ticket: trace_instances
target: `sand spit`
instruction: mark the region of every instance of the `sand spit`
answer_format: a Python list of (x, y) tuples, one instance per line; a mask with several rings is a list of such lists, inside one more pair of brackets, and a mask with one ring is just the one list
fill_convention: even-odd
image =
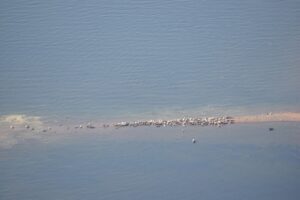
[(170, 120), (153, 120), (141, 121), (127, 122), (125, 121), (109, 125), (109, 124), (102, 126), (105, 127), (113, 127), (117, 128), (126, 127), (151, 126), (161, 127), (170, 126), (216, 126), (220, 127), (228, 124), (239, 123), (249, 123), (272, 122), (300, 122), (300, 113), (286, 112), (280, 113), (269, 113), (257, 115), (233, 116), (235, 117), (229, 116), (215, 117), (193, 118), (185, 118)]
[(202, 126), (208, 126), (221, 127), (236, 123), (249, 123), (272, 122), (300, 122), (300, 113), (286, 112), (281, 113), (269, 113), (257, 115), (232, 116), (210, 117), (205, 117), (195, 118), (189, 117), (167, 120), (151, 120), (129, 121), (125, 121), (114, 123), (108, 123), (104, 124), (100, 122), (82, 122), (77, 124), (73, 123), (63, 123), (55, 124), (43, 122), (40, 117), (21, 115), (12, 115), (0, 116), (0, 148), (9, 148), (22, 141), (27, 139), (44, 141), (48, 142), (57, 137), (58, 138), (67, 133), (88, 133), (85, 131), (94, 129), (98, 132), (99, 129), (111, 129), (143, 127), (173, 127)]
[(151, 120), (141, 121), (125, 122), (127, 121), (117, 123), (110, 125), (106, 125), (108, 128), (108, 126), (112, 126), (116, 128), (127, 127), (151, 126), (161, 127), (172, 126), (221, 126), (234, 123), (234, 121), (232, 117), (228, 116), (224, 116), (222, 117), (215, 117), (195, 118), (184, 118), (169, 120)]
[[(12, 130), (21, 129), (33, 131), (44, 132), (59, 130), (63, 130), (64, 127), (67, 127), (67, 130), (76, 129), (80, 129), (113, 128), (133, 127), (152, 126), (156, 127), (193, 126), (215, 126), (219, 127), (230, 124), (237, 123), (248, 123), (271, 122), (287, 122), (289, 121), (300, 122), (300, 113), (290, 112), (283, 112), (281, 113), (270, 113), (255, 115), (232, 116), (210, 117), (186, 117), (175, 119), (144, 120), (130, 121), (124, 121), (113, 123), (104, 124), (100, 122), (96, 123), (91, 123), (91, 122), (80, 124), (61, 124), (58, 126), (54, 124), (47, 124), (43, 123), (39, 117), (22, 115), (12, 115), (0, 116), (0, 122), (7, 127)], [(50, 126), (54, 125), (52, 128)]]
[(239, 116), (234, 117), (233, 119), (235, 123), (250, 123), (269, 122), (300, 122), (300, 113), (287, 112), (284, 112), (280, 113), (270, 113), (257, 115)]
[(34, 116), (30, 116), (18, 114), (14, 114), (12, 115), (8, 115), (0, 116), (0, 122), (4, 123), (8, 123), (11, 124), (11, 128), (13, 128), (15, 124), (16, 125), (23, 125), (27, 128), (30, 128), (28, 124), (29, 124), (33, 125), (37, 127), (41, 127), (43, 124), (40, 118), (41, 117)]

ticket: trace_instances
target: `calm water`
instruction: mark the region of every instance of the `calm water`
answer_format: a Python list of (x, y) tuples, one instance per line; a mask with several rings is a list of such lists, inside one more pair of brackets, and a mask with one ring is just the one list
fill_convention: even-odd
[[(300, 0), (272, 1), (205, 0), (199, 1), (172, 0), (164, 1), (129, 0), (117, 1), (54, 1), (0, 0), (0, 115), (23, 114), (29, 116), (41, 116), (44, 121), (73, 121), (155, 118), (194, 115), (257, 113), (275, 111), (300, 111)], [(220, 129), (212, 128), (188, 128), (183, 135), (181, 128), (154, 129), (96, 130), (88, 132), (69, 131), (65, 133), (53, 133), (38, 134), (19, 131), (4, 133), (9, 128), (0, 124), (0, 199), (265, 199), (300, 199), (300, 168), (299, 123), (288, 123), (234, 126)], [(275, 126), (274, 134), (267, 131), (269, 126)], [(190, 142), (194, 136), (199, 141), (194, 145)]]
[[(188, 128), (183, 135), (180, 128), (159, 129), (155, 128), (137, 129), (124, 129), (111, 132), (99, 133), (74, 134), (72, 138), (66, 138), (53, 143), (27, 142), (16, 146), (12, 149), (0, 151), (0, 199), (12, 200), (19, 199), (33, 200), (38, 199), (162, 199), (257, 199), (265, 200), (282, 199), (296, 200), (300, 198), (300, 144), (299, 123), (279, 124), (239, 125), (222, 128)], [(276, 129), (271, 134), (268, 130), (269, 125)], [(197, 143), (192, 145), (191, 138), (197, 138)]]
[(172, 113), (220, 109), (249, 108), (267, 106), (279, 109), (288, 105), (294, 109), (299, 108), (300, 103), (300, 28), (299, 24), (300, 14), (300, 1), (261, 1), (257, 0), (245, 2), (235, 0), (225, 1), (112, 1), (89, 1), (82, 3), (71, 1), (20, 1), (0, 1), (0, 110), (1, 114), (17, 113), (41, 116), (80, 116), (94, 118), (99, 118), (149, 114)]

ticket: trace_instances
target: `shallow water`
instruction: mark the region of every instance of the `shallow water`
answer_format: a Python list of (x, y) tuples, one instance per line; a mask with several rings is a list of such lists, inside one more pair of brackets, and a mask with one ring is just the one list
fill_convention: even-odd
[[(206, 127), (202, 128), (187, 128), (183, 134), (181, 128), (158, 128), (124, 129), (102, 132), (96, 131), (81, 133), (73, 133), (72, 137), (66, 137), (54, 142), (44, 143), (32, 141), (20, 144), (11, 149), (0, 151), (0, 183), (0, 199), (162, 199), (277, 199), (299, 199), (300, 171), (300, 146), (299, 123), (263, 123), (265, 124), (239, 125), (221, 128)], [(268, 127), (273, 126), (275, 131), (269, 132)], [(192, 138), (196, 138), (197, 144), (192, 144)]]

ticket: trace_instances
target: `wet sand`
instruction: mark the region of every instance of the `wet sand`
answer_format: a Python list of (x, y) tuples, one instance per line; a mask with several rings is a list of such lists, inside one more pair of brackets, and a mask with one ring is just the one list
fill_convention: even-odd
[(131, 126), (129, 127), (148, 126), (154, 126), (158, 127), (165, 126), (193, 126), (197, 125), (206, 126), (220, 126), (228, 124), (237, 123), (249, 123), (272, 122), (300, 122), (300, 112), (287, 112), (273, 113), (268, 113), (252, 115), (230, 116), (225, 116), (211, 117), (211, 116), (196, 118), (189, 118), (187, 117), (175, 119), (165, 119), (163, 120), (159, 119), (153, 120), (153, 119), (141, 121), (126, 121), (110, 123), (104, 123), (100, 121), (94, 121), (94, 123), (88, 122), (84, 122), (77, 124), (74, 122), (58, 122), (55, 124), (48, 123), (44, 121), (39, 117), (34, 116), (18, 115), (9, 115), (0, 117), (0, 121), (3, 126), (7, 128), (9, 127), (14, 130), (16, 128), (28, 130), (34, 129), (41, 130), (46, 129), (50, 130), (51, 125), (53, 128), (60, 129), (59, 127), (67, 127), (71, 129), (73, 128), (77, 129), (86, 128), (92, 129), (97, 128), (106, 128), (113, 127), (117, 128)]
[(183, 127), (179, 129), (183, 129), (187, 126), (193, 127), (200, 126), (199, 128), (205, 126), (214, 126), (221, 127), (227, 125), (235, 124), (252, 123), (252, 124), (266, 122), (300, 122), (300, 113), (294, 112), (283, 112), (279, 113), (268, 113), (256, 115), (229, 116), (217, 117), (193, 118), (186, 118), (171, 120), (153, 120), (129, 122), (124, 122), (104, 124), (100, 121), (76, 123), (71, 121), (67, 123), (62, 122), (52, 123), (44, 121), (39, 117), (20, 115), (12, 115), (0, 117), (0, 147), (9, 148), (20, 142), (18, 141), (23, 141), (27, 139), (31, 140), (35, 139), (48, 141), (55, 140), (71, 133), (73, 135), (77, 133), (90, 133), (111, 132), (122, 127), (143, 127), (147, 126), (162, 127)]
[(234, 122), (237, 123), (250, 123), (269, 122), (300, 122), (300, 113), (292, 112), (283, 112), (281, 113), (271, 113), (256, 115), (252, 115), (238, 116), (234, 117)]

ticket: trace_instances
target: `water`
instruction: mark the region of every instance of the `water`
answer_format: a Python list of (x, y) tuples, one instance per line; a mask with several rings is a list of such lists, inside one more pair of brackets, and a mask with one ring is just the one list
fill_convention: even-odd
[[(45, 123), (65, 124), (84, 123), (88, 121), (115, 121), (121, 119), (150, 119), (205, 115), (246, 114), (285, 111), (300, 111), (300, 25), (300, 2), (296, 0), (278, 1), (239, 1), (235, 0), (183, 1), (130, 0), (118, 1), (54, 1), (1, 0), (0, 5), (0, 115), (25, 115), (36, 126)], [(300, 172), (299, 165), (299, 123), (287, 123), (240, 125), (219, 129), (210, 127), (200, 128), (187, 128), (183, 134), (181, 128), (169, 128), (163, 129), (149, 128), (118, 130), (108, 129), (84, 130), (80, 131), (63, 127), (60, 131), (34, 132), (18, 128), (9, 131), (9, 124), (0, 121), (0, 199), (288, 199), (299, 199)], [(270, 126), (275, 127), (274, 135), (267, 132)], [(192, 144), (192, 138), (196, 138), (197, 144)]]
[(40, 116), (82, 116), (86, 118), (99, 118), (138, 115), (154, 112), (174, 112), (190, 110), (204, 110), (208, 108), (263, 107), (267, 105), (274, 108), (279, 108), (289, 105), (294, 109), (299, 107), (300, 93), (299, 85), (300, 75), (299, 59), (300, 45), (300, 28), (299, 23), (300, 3), (296, 1), (260, 1), (242, 2), (233, 0), (224, 2), (219, 1), (90, 1), (80, 4), (73, 1), (22, 1), (1, 1), (0, 12), (1, 17), (0, 46), (0, 106), (1, 114), (17, 113)]
[[(0, 199), (139, 199), (271, 199), (299, 199), (300, 172), (299, 123), (279, 124), (268, 124), (258, 125), (239, 125), (223, 128), (188, 128), (184, 135), (179, 128), (159, 129), (155, 128), (137, 129), (123, 129), (116, 132), (107, 131), (102, 134), (74, 134), (72, 138), (66, 138), (53, 143), (28, 142), (0, 152), (0, 184)], [(271, 134), (268, 130), (268, 126), (273, 126), (275, 130)], [(190, 139), (194, 137), (198, 140), (195, 145)]]

